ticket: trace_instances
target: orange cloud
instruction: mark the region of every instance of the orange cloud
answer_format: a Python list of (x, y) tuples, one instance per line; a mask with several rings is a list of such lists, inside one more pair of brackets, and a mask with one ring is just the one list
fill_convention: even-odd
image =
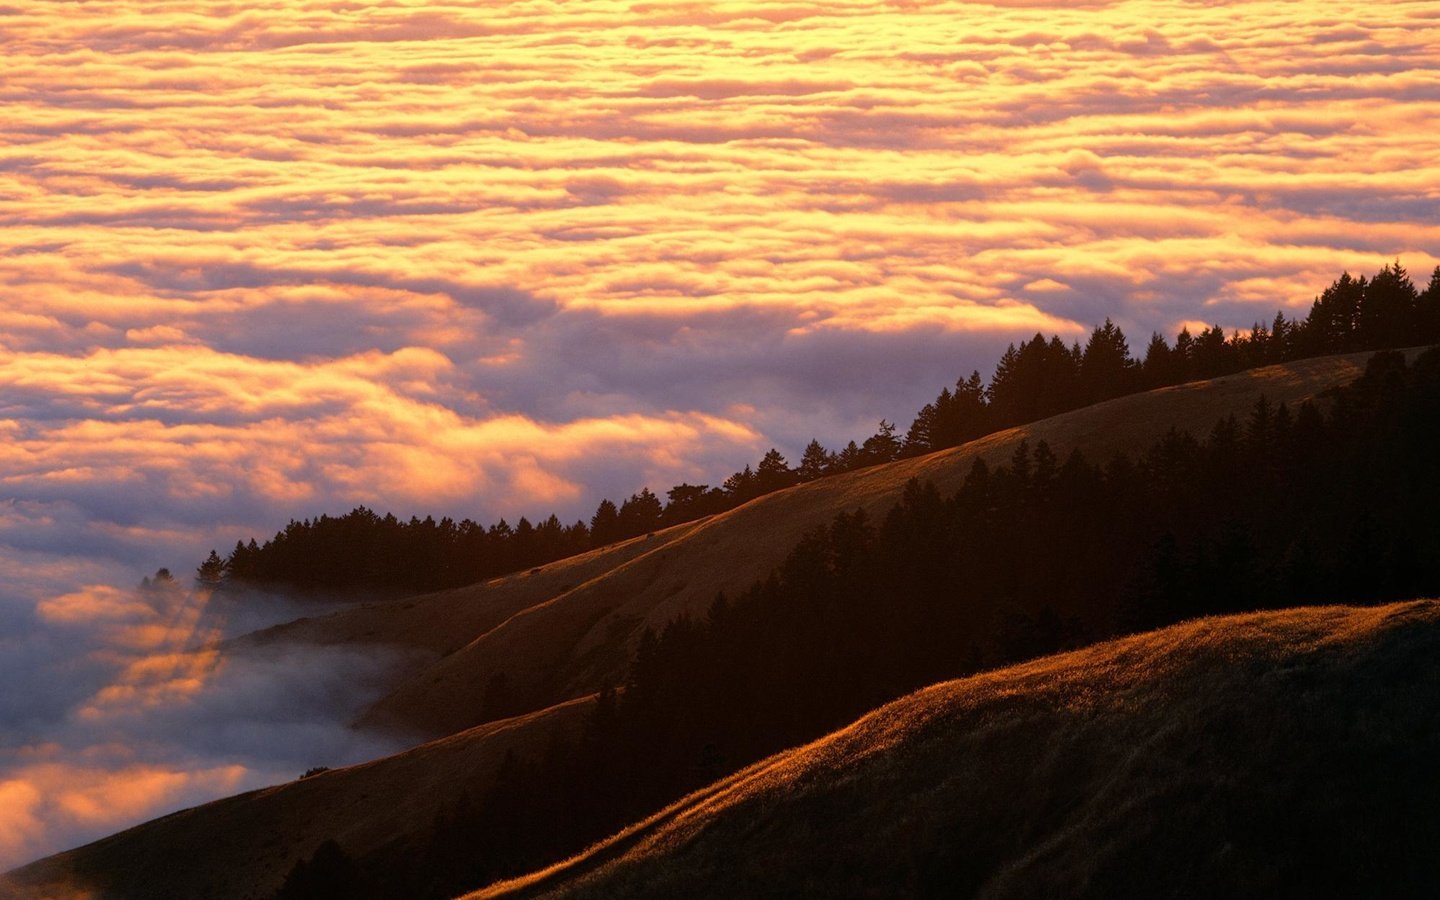
[(91, 765), (41, 761), (10, 772), (0, 784), (0, 861), (23, 861), (51, 840), (49, 832), (79, 828), (91, 830), (115, 828), (170, 807), (185, 796), (219, 795), (237, 790), (249, 773), (239, 765), (218, 766), (198, 770), (152, 765), (131, 765), (112, 768)]

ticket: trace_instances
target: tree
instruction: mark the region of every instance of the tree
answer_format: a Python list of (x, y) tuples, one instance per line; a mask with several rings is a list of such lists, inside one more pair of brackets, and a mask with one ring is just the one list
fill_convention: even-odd
[(1213, 378), (1233, 371), (1230, 364), (1233, 347), (1227, 343), (1223, 328), (1218, 324), (1202, 330), (1195, 340), (1190, 354), (1193, 376), (1203, 379)]
[(760, 494), (776, 491), (794, 484), (796, 479), (785, 458), (777, 449), (771, 448), (764, 456), (756, 468), (756, 488)]
[(1305, 334), (1307, 352), (1318, 355), (1354, 349), (1354, 336), (1367, 283), (1363, 276), (1357, 280), (1345, 272), (1316, 298), (1306, 321)]
[(1103, 325), (1094, 329), (1081, 356), (1080, 373), (1083, 402), (1095, 402), (1119, 396), (1133, 389), (1131, 375), (1133, 366), (1127, 341), (1122, 330), (1107, 317)]
[(1366, 349), (1401, 346), (1413, 340), (1415, 324), (1415, 310), (1418, 294), (1406, 271), (1398, 261), (1385, 266), (1365, 287), (1356, 322), (1357, 339), (1360, 347)]
[(1270, 352), (1266, 363), (1277, 363), (1293, 359), (1297, 351), (1297, 344), (1299, 337), (1299, 323), (1287, 320), (1283, 312), (1277, 312), (1270, 329)]
[(1146, 388), (1153, 388), (1176, 383), (1182, 377), (1182, 367), (1169, 345), (1161, 334), (1154, 332), (1147, 347), (1141, 369), (1143, 383)]
[(592, 547), (600, 547), (612, 543), (620, 538), (621, 533), (618, 509), (613, 502), (608, 499), (603, 499), (599, 505), (590, 523), (590, 538)]
[(649, 533), (659, 526), (663, 508), (661, 501), (646, 487), (625, 501), (618, 513), (620, 531), (623, 536), (628, 537)]
[(742, 471), (733, 474), (723, 483), (723, 490), (730, 498), (732, 503), (736, 505), (743, 503), (759, 495), (756, 475), (748, 463)]
[(895, 435), (896, 425), (882, 418), (879, 425), (877, 432), (865, 441), (861, 448), (861, 455), (864, 465), (871, 465), (893, 461), (899, 458), (902, 447), (900, 440)]
[(724, 497), (720, 491), (713, 490), (707, 485), (694, 485), (683, 483), (670, 489), (667, 495), (667, 502), (662, 517), (662, 524), (670, 525), (692, 520), (718, 511), (724, 507)]
[(803, 482), (811, 481), (824, 476), (830, 469), (834, 461), (834, 455), (825, 449), (818, 441), (812, 439), (803, 452), (801, 462), (796, 471), (799, 480)]
[(943, 390), (935, 402), (935, 416), (930, 431), (932, 449), (941, 449), (959, 445), (989, 433), (992, 429), (990, 411), (986, 398), (986, 390), (978, 370), (972, 370), (970, 377), (956, 380), (953, 393), (948, 389)]
[[(201, 586), (208, 587), (216, 587), (222, 582), (226, 569), (225, 563), (213, 548), (204, 562), (197, 568), (196, 579)], [(157, 581), (160, 576), (157, 572)]]
[(1440, 266), (1436, 266), (1433, 272), (1428, 286), (1424, 293), (1419, 296), (1416, 301), (1417, 337), (1420, 343), (1440, 342)]
[(834, 458), (833, 463), (829, 471), (833, 473), (850, 471), (865, 465), (864, 459), (861, 449), (852, 439)]
[[(922, 455), (936, 448), (934, 439), (937, 417), (937, 407), (935, 403), (925, 404), (917, 414), (906, 434), (903, 442), (902, 455), (908, 457)], [(951, 396), (948, 389), (943, 389), (940, 402), (949, 402)]]

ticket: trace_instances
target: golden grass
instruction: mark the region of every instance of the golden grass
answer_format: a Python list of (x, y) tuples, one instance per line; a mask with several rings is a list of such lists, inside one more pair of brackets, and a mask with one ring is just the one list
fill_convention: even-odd
[[(1329, 784), (1284, 785), (1285, 773), (1322, 770), (1331, 746), (1287, 744), (1285, 735), (1312, 728), (1382, 745), (1389, 722), (1353, 724), (1354, 710), (1375, 711), (1371, 695), (1398, 698), (1405, 723), (1433, 721), (1440, 712), (1440, 601), (1419, 601), (1374, 608), (1328, 607), (1205, 619), (927, 688), (875, 711), (830, 736), (755, 764), (554, 867), (468, 895), (467, 899), (533, 897), (907, 896), (915, 886), (916, 854), (935, 850), (924, 843), (960, 841), (939, 851), (965, 856), (964, 836), (973, 835), (983, 864), (970, 880), (981, 896), (1092, 896), (1118, 860), (1157, 841), (1168, 816), (1210, 824), (1204, 810), (1168, 808), (1198, 784), (1249, 783), (1259, 769), (1259, 787), (1340, 794), (1385, 773), (1328, 772)], [(1214, 849), (1205, 826), (1186, 836), (1169, 865), (1185, 868)], [(1246, 871), (1238, 850), (1228, 876), (1263, 883), (1267, 875)], [(1007, 829), (1021, 836), (996, 852)], [(1130, 882), (1132, 895), (1145, 895), (1146, 884)]]

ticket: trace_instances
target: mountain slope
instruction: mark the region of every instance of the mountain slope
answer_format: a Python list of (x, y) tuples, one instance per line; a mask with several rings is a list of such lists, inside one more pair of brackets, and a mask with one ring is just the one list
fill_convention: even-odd
[(688, 531), (589, 580), (521, 611), (404, 681), (376, 705), (366, 722), (402, 724), (436, 736), (480, 722), (475, 696), (500, 672), (532, 709), (598, 690), (619, 679), (644, 627), (658, 628), (684, 612), (699, 614), (723, 591), (733, 595), (769, 574), (805, 532), (859, 506), (878, 517), (897, 501), (908, 479), (932, 480), (943, 494), (957, 490), (977, 457), (992, 463), (1007, 460), (1021, 441), (1047, 441), (1061, 458), (1077, 447), (1093, 460), (1104, 461), (1115, 453), (1148, 445), (1173, 427), (1205, 434), (1224, 415), (1245, 416), (1259, 397), (1295, 404), (1359, 377), (1371, 353), (1305, 360), (1129, 396), (994, 434), (954, 449), (819, 480), (766, 496), (688, 527)]
[[(1075, 446), (1101, 461), (1117, 450), (1135, 450), (1173, 426), (1207, 430), (1224, 414), (1244, 415), (1260, 395), (1293, 403), (1350, 381), (1362, 372), (1368, 354), (1312, 360), (1125, 398), (985, 438), (963, 447), (815, 482), (768, 496), (730, 512), (469, 588), (362, 607), (282, 626), (231, 644), (225, 652), (242, 652), (257, 644), (378, 644), (415, 647), (424, 660), (366, 720), (371, 723), (397, 724), (450, 738), (368, 764), (199, 807), (27, 867), (24, 877), (52, 883), (75, 874), (91, 885), (123, 884), (133, 896), (265, 897), (295, 862), (333, 836), (355, 857), (426, 828), (463, 789), (474, 799), (484, 796), (508, 747), (544, 747), (552, 734), (574, 727), (584, 715), (585, 703), (567, 704), (622, 673), (636, 636), (646, 623), (660, 625), (681, 611), (704, 609), (719, 590), (737, 591), (769, 573), (805, 531), (859, 505), (877, 515), (897, 501), (910, 477), (932, 480), (945, 492), (957, 488), (975, 458), (1006, 460), (1021, 439), (1046, 440), (1062, 455)], [(520, 709), (550, 710), (486, 725), (483, 699), (490, 677), (505, 672), (519, 694)], [(184, 861), (161, 866), (143, 863), (155, 859)]]
[(0, 896), (29, 898), (122, 897), (131, 900), (168, 900), (179, 897), (261, 900), (272, 897), (296, 861), (310, 857), (323, 840), (334, 839), (358, 856), (430, 826), (463, 796), (478, 800), (493, 786), (507, 753), (540, 753), (552, 737), (574, 733), (594, 703), (589, 696), (545, 711), (491, 723), (388, 757), (224, 799), (169, 815), (0, 876)]
[(1440, 783), (1433, 771), (1440, 740), (1440, 602), (1422, 601), (1375, 608), (1315, 608), (1201, 620), (926, 689), (882, 708), (827, 738), (769, 759), (695, 794), (568, 863), (470, 897), (658, 897), (930, 896), (1032, 897), (1201, 896), (1431, 896), (1440, 885)]

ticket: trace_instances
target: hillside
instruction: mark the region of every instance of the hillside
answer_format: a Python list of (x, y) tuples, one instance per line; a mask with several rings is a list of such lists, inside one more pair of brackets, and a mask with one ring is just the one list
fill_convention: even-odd
[(1141, 896), (1431, 896), (1440, 879), (1440, 790), (1432, 769), (1440, 740), (1440, 602), (1422, 601), (1375, 608), (1325, 607), (1201, 620), (921, 690), (809, 745), (773, 757), (699, 792), (554, 869), (471, 895), (472, 899), (539, 896), (572, 898), (866, 896), (1094, 897)]
[[(1129, 396), (996, 433), (960, 447), (816, 481), (771, 494), (701, 522), (655, 535), (663, 542), (586, 581), (523, 610), (488, 630), (475, 630), (466, 645), (411, 676), (378, 703), (366, 721), (370, 724), (400, 724), (434, 737), (479, 724), (476, 695), (500, 672), (528, 708), (536, 709), (599, 689), (619, 679), (644, 627), (660, 627), (683, 612), (701, 613), (720, 591), (733, 595), (768, 575), (806, 531), (830, 521), (838, 512), (862, 508), (876, 517), (895, 503), (909, 478), (931, 481), (945, 494), (958, 488), (976, 457), (993, 463), (1008, 459), (1020, 441), (1047, 441), (1060, 457), (1077, 448), (1096, 461), (1149, 444), (1173, 427), (1205, 434), (1217, 420), (1232, 413), (1243, 417), (1262, 394), (1274, 402), (1296, 404), (1359, 376), (1370, 353), (1303, 360)], [(315, 627), (352, 633), (354, 613), (339, 613)], [(388, 640), (389, 629), (377, 626), (373, 640)]]
[(179, 897), (265, 900), (273, 895), (297, 859), (309, 857), (323, 840), (332, 837), (357, 854), (379, 850), (397, 839), (426, 829), (462, 797), (479, 798), (491, 787), (508, 752), (539, 753), (552, 736), (572, 732), (582, 721), (594, 698), (582, 698), (542, 712), (490, 723), (386, 758), (231, 797), (163, 817), (77, 849), (50, 857), (0, 878), (0, 897), (61, 898), (101, 896), (162, 900)]
[[(974, 459), (1007, 460), (1020, 440), (1047, 440), (1061, 455), (1077, 447), (1100, 461), (1120, 450), (1138, 450), (1173, 426), (1205, 431), (1225, 414), (1244, 416), (1259, 396), (1294, 403), (1350, 381), (1363, 371), (1368, 354), (1310, 360), (1128, 397), (984, 438), (963, 447), (817, 481), (764, 497), (726, 513), (469, 588), (355, 608), (267, 630), (226, 646), (226, 653), (242, 653), (257, 645), (331, 643), (400, 645), (414, 649), (420, 661), (366, 719), (369, 724), (397, 725), (441, 738), (402, 754), (188, 810), (27, 867), (20, 877), (44, 885), (79, 877), (89, 886), (114, 885), (123, 896), (268, 897), (296, 861), (307, 857), (327, 838), (339, 839), (353, 856), (390, 853), (419, 829), (430, 828), (463, 793), (481, 799), (493, 785), (507, 749), (542, 752), (553, 735), (572, 732), (584, 717), (591, 695), (621, 674), (642, 628), (707, 606), (718, 591), (737, 592), (770, 572), (806, 531), (858, 506), (877, 514), (896, 503), (910, 478), (930, 480), (947, 493), (960, 486)], [(501, 672), (513, 688), (515, 717), (485, 725), (487, 685)], [(855, 715), (853, 711), (826, 724), (827, 729)]]

